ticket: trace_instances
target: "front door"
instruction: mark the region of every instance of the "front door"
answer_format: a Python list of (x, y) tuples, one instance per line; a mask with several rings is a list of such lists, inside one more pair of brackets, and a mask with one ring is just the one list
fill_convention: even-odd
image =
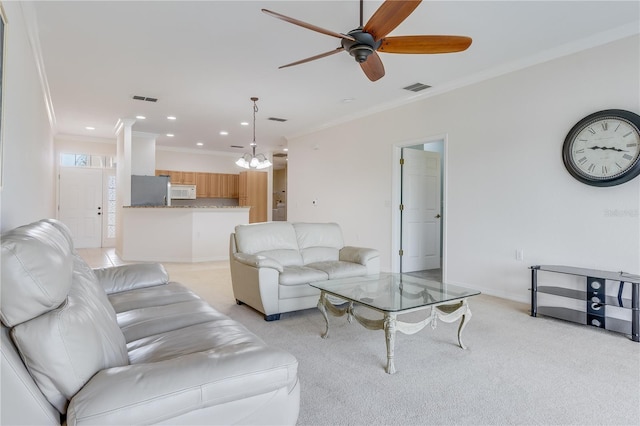
[(102, 241), (103, 189), (103, 174), (102, 169), (94, 168), (68, 167), (60, 167), (59, 196), (59, 219), (69, 227), (72, 233), (75, 248), (92, 248), (101, 247)]
[(401, 245), (402, 254), (401, 261), (401, 269), (403, 273), (431, 269), (441, 268), (440, 232), (441, 206), (441, 169), (440, 154), (436, 152), (430, 152), (417, 149), (403, 148), (402, 153), (404, 161), (402, 168), (402, 201), (403, 209), (401, 215), (402, 240)]

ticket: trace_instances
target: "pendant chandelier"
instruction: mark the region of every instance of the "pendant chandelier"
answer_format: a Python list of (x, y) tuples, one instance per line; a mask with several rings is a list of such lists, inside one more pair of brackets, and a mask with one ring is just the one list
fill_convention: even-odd
[(267, 157), (263, 154), (256, 154), (256, 145), (255, 129), (256, 113), (258, 109), (256, 102), (259, 99), (256, 97), (252, 97), (251, 100), (254, 104), (253, 109), (253, 140), (250, 145), (252, 149), (252, 153), (246, 153), (242, 156), (236, 161), (236, 165), (246, 169), (262, 169), (270, 167), (272, 164)]

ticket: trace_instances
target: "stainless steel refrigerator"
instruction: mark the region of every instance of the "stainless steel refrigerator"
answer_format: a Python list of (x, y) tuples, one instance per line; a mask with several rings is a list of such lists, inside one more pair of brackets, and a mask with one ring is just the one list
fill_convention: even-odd
[(169, 176), (149, 176), (131, 175), (131, 206), (171, 206), (170, 190), (171, 185)]

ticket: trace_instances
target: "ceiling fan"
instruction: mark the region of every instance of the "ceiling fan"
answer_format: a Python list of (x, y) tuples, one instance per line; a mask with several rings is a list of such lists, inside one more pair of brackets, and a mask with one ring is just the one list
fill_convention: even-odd
[(391, 32), (415, 10), (422, 0), (387, 0), (378, 8), (365, 25), (363, 25), (363, 0), (360, 0), (360, 26), (344, 34), (331, 31), (266, 9), (261, 9), (266, 14), (304, 28), (341, 39), (341, 46), (333, 50), (288, 64), (279, 67), (280, 69), (308, 62), (329, 56), (342, 51), (347, 51), (360, 65), (366, 76), (372, 81), (376, 81), (385, 75), (384, 67), (377, 52), (391, 53), (420, 54), (452, 53), (466, 50), (471, 45), (472, 39), (464, 36), (440, 35), (432, 35), (386, 36)]

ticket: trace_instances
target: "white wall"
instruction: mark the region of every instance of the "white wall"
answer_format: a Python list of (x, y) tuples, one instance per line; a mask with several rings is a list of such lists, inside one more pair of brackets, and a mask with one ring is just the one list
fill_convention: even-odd
[(2, 189), (0, 193), (1, 215), (0, 227), (2, 231), (46, 217), (55, 217), (55, 179), (53, 147), (53, 139), (42, 88), (22, 13), (22, 5), (18, 2), (3, 2), (8, 22), (6, 30), (6, 42), (3, 95), (3, 106)]
[[(288, 218), (293, 221), (336, 221), (342, 225), (346, 244), (379, 248), (382, 254), (382, 270), (390, 270), (391, 260), (392, 158), (395, 145), (429, 139), (436, 135), (447, 135), (446, 198), (447, 277), (449, 282), (473, 287), (487, 293), (524, 301), (528, 300), (530, 272), (527, 267), (534, 264), (561, 264), (640, 273), (640, 178), (616, 187), (600, 188), (584, 185), (570, 176), (564, 167), (561, 155), (563, 141), (571, 127), (584, 116), (599, 110), (617, 108), (640, 113), (640, 38), (635, 36), (575, 54), (301, 137), (289, 141)], [(515, 249), (524, 249), (524, 262), (515, 261)]]
[(161, 146), (156, 146), (156, 169), (167, 170), (187, 171), (217, 173), (239, 174), (243, 169), (234, 164), (242, 153), (235, 154), (200, 150), (173, 149)]
[(116, 138), (114, 134), (113, 139), (97, 138), (91, 138), (83, 136), (69, 135), (55, 135), (55, 161), (58, 165), (59, 157), (60, 153), (81, 154), (85, 154), (116, 157)]
[(139, 132), (132, 132), (131, 155), (131, 174), (136, 175), (155, 176), (155, 172), (156, 168), (155, 164), (156, 142), (156, 135)]

